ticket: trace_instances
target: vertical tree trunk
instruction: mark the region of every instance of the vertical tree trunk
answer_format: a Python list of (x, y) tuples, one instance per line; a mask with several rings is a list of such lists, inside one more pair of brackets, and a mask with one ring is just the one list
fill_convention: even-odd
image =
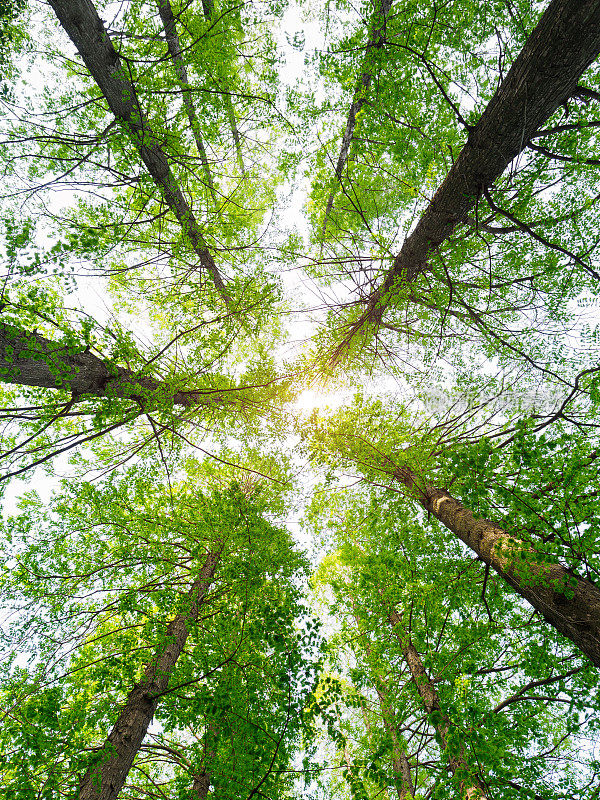
[(227, 91), (223, 95), (229, 122), (230, 128), (234, 142), (238, 164), (241, 174), (245, 175), (246, 171), (243, 156), (241, 144), (241, 139), (231, 95)]
[(600, 589), (589, 581), (573, 574), (559, 564), (552, 564), (542, 560), (531, 545), (507, 533), (491, 521), (477, 517), (459, 501), (443, 489), (436, 489), (420, 481), (412, 471), (407, 468), (395, 471), (394, 477), (406, 486), (422, 506), (442, 524), (456, 535), (525, 599), (554, 627), (573, 642), (596, 666), (600, 668)]
[[(415, 788), (412, 781), (410, 765), (406, 753), (406, 748), (402, 736), (398, 731), (395, 720), (395, 716), (386, 696), (386, 689), (384, 681), (377, 673), (370, 663), (369, 665), (378, 698), (384, 726), (392, 742), (392, 763), (398, 800), (406, 800), (415, 796)], [(369, 662), (373, 661), (370, 643), (366, 635), (362, 632), (359, 617), (355, 609), (354, 617), (359, 635)], [(363, 716), (365, 712), (363, 707)]]
[(159, 140), (142, 110), (133, 84), (128, 75), (128, 69), (121, 60), (91, 0), (49, 0), (50, 4), (64, 29), (82, 57), (91, 75), (98, 85), (114, 116), (124, 124), (130, 135), (146, 168), (161, 191), (168, 206), (174, 214), (200, 262), (210, 275), (215, 286), (225, 301), (229, 300), (222, 278), (203, 238), (200, 226), (171, 169), (167, 158)]
[(462, 744), (457, 753), (448, 751), (448, 745), (451, 723), (440, 704), (438, 694), (432, 681), (425, 669), (418, 652), (411, 641), (396, 610), (392, 608), (389, 613), (388, 619), (402, 650), (404, 658), (408, 666), (414, 683), (428, 715), (436, 715), (433, 724), (438, 734), (443, 750), (448, 752), (448, 762), (451, 772), (459, 779), (462, 795), (470, 800), (488, 800), (484, 788), (480, 781), (472, 776), (465, 758)]
[(196, 777), (192, 789), (192, 800), (205, 800), (208, 795), (210, 787), (210, 776), (205, 772)]
[(375, 686), (385, 728), (392, 742), (392, 765), (395, 778), (398, 800), (407, 800), (414, 797), (414, 788), (408, 759), (406, 753), (406, 749), (399, 734), (395, 723), (394, 714), (387, 701), (385, 689), (382, 680), (374, 676)]
[(123, 786), (153, 717), (161, 695), (167, 690), (172, 672), (183, 650), (191, 628), (198, 618), (201, 605), (212, 582), (221, 552), (210, 552), (197, 578), (190, 588), (187, 608), (173, 619), (166, 629), (165, 642), (160, 648), (154, 659), (145, 669), (143, 678), (131, 690), (112, 730), (91, 767), (87, 770), (80, 784), (79, 800), (115, 800)]
[(213, 202), (217, 201), (213, 181), (202, 138), (200, 127), (193, 100), (185, 64), (183, 60), (179, 38), (170, 0), (158, 0), (158, 8), (164, 30), (169, 52), (181, 85), (183, 100), (190, 125), (203, 167), (207, 187), (211, 195)]

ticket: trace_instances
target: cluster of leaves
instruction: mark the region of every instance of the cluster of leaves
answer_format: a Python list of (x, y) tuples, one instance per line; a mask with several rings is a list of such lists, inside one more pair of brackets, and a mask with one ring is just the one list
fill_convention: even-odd
[(102, 486), (65, 484), (48, 506), (32, 492), (22, 500), (22, 513), (8, 522), (3, 535), (12, 541), (12, 568), (2, 584), (3, 603), (12, 608), (11, 621), (3, 633), (6, 659), (3, 666), (2, 784), (12, 797), (26, 800), (32, 793), (45, 798), (74, 790), (97, 745), (103, 741), (128, 693), (164, 639), (168, 621), (185, 608), (187, 592), (209, 551), (220, 550), (219, 564), (212, 587), (158, 707), (153, 729), (134, 766), (127, 796), (136, 797), (152, 791), (157, 781), (170, 786), (171, 796), (187, 797), (195, 775), (207, 772), (219, 797), (240, 797), (260, 785), (263, 791), (284, 792), (287, 779), (283, 770), (291, 755), (304, 698), (314, 682), (317, 634), (301, 603), (300, 583), (307, 564), (294, 549), (287, 532), (267, 522), (260, 494), (243, 495), (235, 483), (226, 491), (204, 494), (181, 483), (168, 492), (149, 467), (139, 467), (118, 478), (114, 475)]
[[(11, 800), (74, 795), (88, 766), (107, 756), (103, 745), (130, 692), (167, 642), (168, 622), (190, 611), (190, 592), (207, 556), (218, 554), (218, 567), (122, 793), (127, 798), (189, 797), (208, 781), (216, 798), (287, 798), (299, 793), (372, 800), (384, 794), (441, 800), (461, 796), (570, 800), (598, 794), (596, 674), (584, 657), (422, 509), (425, 490), (453, 491), (470, 513), (492, 520), (522, 544), (522, 557), (562, 566), (593, 589), (599, 572), (597, 328), (573, 309), (594, 310), (598, 293), (597, 66), (552, 117), (410, 281), (401, 279), (370, 303), (411, 228), (448, 172), (540, 14), (532, 1), (331, 3), (321, 10), (330, 36), (314, 58), (321, 89), (287, 91), (297, 149), (279, 142), (290, 123), (279, 111), (282, 56), (277, 44), (285, 1), (158, 4), (135, 1), (97, 6), (122, 67), (111, 76), (134, 98), (139, 129), (113, 113), (105, 90), (81, 65), (47, 6), (27, 10), (46, 83), (30, 86), (18, 103), (3, 91), (2, 136), (11, 147), (5, 177), (0, 378), (16, 387), (3, 389), (0, 439), (11, 476), (79, 447), (68, 467), (102, 474), (100, 482), (67, 481), (49, 502), (30, 492), (1, 530), (10, 571), (0, 581), (0, 596), (7, 611), (0, 678), (2, 781)], [(316, 603), (329, 631), (325, 675), (317, 682), (320, 628), (307, 612), (302, 590), (309, 565), (274, 519), (294, 506), (287, 489), (299, 454), (324, 473), (306, 518), (326, 554), (312, 581)], [(304, 248), (307, 265), (302, 275), (326, 288), (328, 310), (309, 352), (287, 370), (278, 361), (287, 311), (305, 298), (282, 302), (286, 271)], [(354, 401), (326, 417), (314, 414), (294, 431), (284, 407), (308, 373), (332, 379), (347, 369), (358, 386)], [(310, 180), (307, 237), (274, 233), (278, 187), (303, 169)], [(25, 43), (22, 0), (0, 3), (0, 62)], [(89, 281), (99, 288), (111, 311), (78, 308)], [(143, 159), (148, 142), (168, 165), (167, 188)], [(78, 192), (66, 209), (56, 204), (56, 191)], [(81, 394), (73, 388), (88, 369), (90, 381)], [(373, 376), (381, 382), (373, 398), (366, 382)], [(170, 35), (163, 20), (168, 6), (174, 20)], [(196, 462), (197, 453), (217, 456), (210, 464)], [(299, 33), (287, 39), (298, 50), (305, 40)], [(459, 409), (461, 393), (477, 399)], [(547, 411), (534, 407), (545, 393)]]
[[(329, 731), (329, 764), (345, 762), (344, 776), (351, 798), (373, 798), (385, 787), (390, 792), (411, 790), (416, 797), (452, 798), (460, 792), (458, 781), (475, 775), (493, 797), (496, 792), (506, 797), (586, 797), (596, 768), (593, 751), (588, 745), (597, 735), (595, 707), (598, 701), (594, 670), (514, 597), (498, 579), (487, 574), (481, 563), (467, 556), (446, 531), (407, 519), (405, 506), (395, 494), (364, 489), (359, 497), (341, 492), (325, 512), (316, 500), (307, 521), (322, 526), (324, 517), (338, 549), (324, 559), (314, 579), (322, 608), (337, 619), (336, 633), (329, 638), (326, 665), (330, 678), (323, 677), (309, 712), (316, 730)], [(408, 640), (413, 645), (438, 696), (439, 708), (428, 713), (402, 650)], [(398, 764), (401, 754), (408, 759), (414, 785), (403, 784)], [(453, 776), (448, 763), (459, 753), (466, 763), (466, 773)], [(333, 796), (341, 794), (339, 777), (320, 779)], [(394, 629), (389, 620), (390, 608), (395, 608), (400, 618)], [(445, 748), (438, 730), (447, 724)]]

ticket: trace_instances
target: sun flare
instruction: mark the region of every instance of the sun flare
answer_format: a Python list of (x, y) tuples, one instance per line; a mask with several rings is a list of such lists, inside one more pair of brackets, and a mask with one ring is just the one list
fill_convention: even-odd
[(301, 412), (309, 413), (316, 409), (320, 410), (327, 408), (331, 410), (337, 409), (343, 403), (343, 393), (338, 391), (332, 392), (319, 391), (311, 389), (304, 389), (298, 396), (294, 405), (297, 410)]

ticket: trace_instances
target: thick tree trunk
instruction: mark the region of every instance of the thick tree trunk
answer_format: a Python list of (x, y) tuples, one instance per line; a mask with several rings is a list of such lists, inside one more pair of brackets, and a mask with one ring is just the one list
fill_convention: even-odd
[(205, 772), (196, 777), (192, 789), (192, 800), (205, 800), (208, 795), (210, 787), (210, 776)]
[(335, 169), (335, 184), (331, 191), (327, 202), (321, 236), (325, 236), (329, 216), (331, 212), (338, 186), (341, 181), (344, 169), (347, 162), (351, 143), (353, 138), (357, 117), (367, 98), (367, 94), (373, 78), (372, 52), (374, 48), (382, 48), (384, 41), (385, 28), (393, 0), (380, 0), (374, 12), (366, 50), (362, 73), (357, 83), (349, 111), (345, 130), (342, 139), (340, 151)]
[(407, 468), (395, 472), (394, 477), (405, 485), (427, 511), (457, 536), (504, 579), (512, 588), (532, 605), (554, 627), (573, 642), (596, 666), (600, 668), (600, 589), (589, 581), (573, 574), (562, 565), (544, 562), (529, 544), (511, 535), (489, 520), (477, 517), (459, 501), (443, 489), (437, 489), (420, 482), (415, 474)]
[(380, 286), (372, 294), (364, 314), (351, 330), (350, 336), (368, 322), (380, 320), (389, 299), (389, 293), (398, 282), (411, 283), (427, 266), (427, 260), (465, 219), (485, 189), (489, 188), (526, 146), (538, 129), (575, 90), (580, 76), (600, 53), (600, 0), (552, 0), (527, 42), (477, 124), (470, 131), (467, 141), (444, 181), (427, 207), (413, 231), (407, 238)]
[(220, 553), (210, 552), (207, 557), (198, 577), (190, 589), (188, 607), (171, 621), (166, 630), (165, 642), (161, 647), (151, 664), (146, 667), (143, 678), (132, 689), (113, 728), (94, 763), (85, 774), (80, 785), (79, 800), (115, 800), (124, 785), (134, 760), (139, 750), (162, 694), (167, 691), (170, 677), (183, 650), (191, 628), (198, 618), (201, 605), (213, 580)]
[(162, 21), (169, 52), (182, 89), (183, 100), (190, 125), (203, 167), (207, 187), (211, 195), (213, 202), (217, 201), (213, 181), (202, 138), (200, 127), (193, 100), (185, 64), (183, 60), (180, 42), (170, 0), (158, 0), (158, 8), (160, 17)]
[(200, 226), (173, 173), (160, 141), (143, 113), (133, 84), (128, 76), (129, 71), (120, 58), (91, 0), (50, 0), (50, 4), (67, 34), (77, 48), (92, 77), (96, 82), (115, 117), (125, 125), (148, 171), (161, 191), (167, 204), (176, 217), (201, 264), (210, 275), (216, 288), (225, 300), (229, 300), (223, 281), (203, 238)]
[(76, 350), (72, 345), (62, 345), (51, 341), (36, 332), (23, 331), (6, 324), (0, 324), (0, 382), (10, 383), (34, 387), (70, 390), (74, 397), (86, 396), (128, 398), (145, 407), (153, 398), (169, 398), (176, 406), (193, 407), (201, 402), (201, 392), (169, 392), (169, 387), (151, 377), (139, 376), (130, 370), (107, 363), (85, 349)]
[[(398, 640), (413, 680), (426, 711), (430, 715), (437, 711), (436, 717), (438, 721), (433, 723), (439, 737), (443, 750), (447, 749), (451, 723), (441, 707), (436, 689), (425, 669), (418, 652), (411, 641), (396, 610), (392, 608), (389, 613), (388, 619), (395, 635)], [(462, 795), (469, 800), (488, 800), (484, 789), (477, 779), (472, 777), (461, 746), (456, 754), (449, 755), (448, 762), (451, 771), (460, 781)]]

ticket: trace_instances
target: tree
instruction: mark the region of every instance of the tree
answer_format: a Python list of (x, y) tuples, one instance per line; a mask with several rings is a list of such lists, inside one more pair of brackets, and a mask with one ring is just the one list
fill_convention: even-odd
[[(264, 520), (265, 504), (255, 495), (245, 496), (236, 484), (223, 492), (190, 492), (183, 483), (167, 491), (145, 466), (103, 486), (65, 486), (47, 511), (34, 493), (27, 497), (21, 516), (10, 521), (17, 563), (3, 585), (3, 596), (19, 613), (4, 646), (11, 650), (19, 638), (31, 654), (29, 668), (5, 669), (3, 699), (9, 715), (4, 731), (3, 783), (19, 798), (34, 790), (49, 798), (57, 790), (91, 798), (117, 797), (131, 773), (130, 793), (161, 778), (184, 795), (195, 780), (233, 789), (233, 793), (265, 785), (276, 791), (281, 779), (273, 772), (285, 764), (296, 730), (297, 709), (311, 682), (310, 650), (313, 637), (293, 630), (299, 612), (299, 591), (290, 583), (305, 567), (286, 534)], [(184, 782), (163, 759), (149, 762), (143, 747), (155, 755), (170, 755)], [(154, 717), (161, 727), (149, 737), (147, 728)], [(196, 689), (186, 704), (184, 696)]]
[[(335, 797), (584, 798), (599, 792), (590, 740), (597, 738), (600, 596), (597, 584), (598, 322), (592, 317), (598, 289), (597, 57), (600, 46), (600, 1), (551, 0), (545, 11), (528, 0), (336, 3), (319, 10), (325, 39), (307, 52), (300, 84), (287, 84), (282, 59), (306, 45), (296, 8), (278, 2), (128, 3), (52, 2), (0, 9), (0, 59), (11, 63), (2, 100), (5, 197), (0, 337), (2, 448), (6, 479), (68, 473), (52, 498), (26, 493), (2, 531), (11, 570), (1, 584), (10, 619), (3, 634), (7, 656), (0, 684), (5, 711), (3, 780), (14, 800), (63, 794), (88, 798), (289, 798), (305, 792)], [(303, 388), (337, 384), (349, 382), (356, 395), (336, 412), (305, 414)], [(319, 552), (308, 561), (293, 547), (287, 519), (302, 508)], [(296, 192), (310, 182), (306, 236), (285, 216), (285, 192)], [(300, 597), (306, 594), (326, 618), (325, 673), (321, 678), (316, 627)], [(24, 86), (33, 59), (41, 79)], [(318, 561), (310, 594), (304, 578)], [(311, 309), (306, 281), (320, 295)], [(23, 487), (11, 483), (8, 503)]]
[[(344, 292), (331, 317), (322, 346), (327, 365), (347, 355), (349, 368), (358, 359), (384, 359), (389, 372), (399, 360), (401, 375), (422, 368), (428, 375), (445, 355), (459, 371), (465, 358), (495, 357), (507, 371), (522, 359), (527, 370), (538, 369), (536, 380), (554, 378), (570, 383), (578, 360), (571, 355), (568, 367), (556, 344), (550, 349), (549, 338), (567, 326), (563, 303), (585, 291), (595, 296), (597, 288), (593, 258), (595, 244), (574, 221), (586, 213), (577, 190), (570, 192), (575, 173), (596, 196), (595, 178), (577, 168), (594, 163), (584, 141), (598, 122), (574, 111), (577, 97), (594, 98), (594, 91), (576, 83), (598, 53), (598, 9), (591, 5), (550, 3), (504, 78), (502, 36), (523, 37), (532, 7), (524, 3), (517, 14), (502, 3), (493, 12), (476, 4), (459, 20), (453, 3), (442, 8), (408, 4), (387, 24), (385, 44), (378, 53), (378, 89), (354, 139), (354, 160), (347, 170), (344, 204), (339, 213), (338, 232), (331, 235), (324, 271), (331, 276), (332, 264), (340, 263), (338, 279), (357, 286), (352, 293)], [(313, 228), (321, 230), (322, 188), (328, 181), (320, 167), (313, 191)], [(477, 110), (462, 111), (473, 71), (486, 71), (474, 99)], [(581, 24), (586, 27), (590, 50), (564, 38)], [(469, 55), (444, 68), (444, 47), (463, 52), (470, 47)], [(570, 121), (562, 125), (544, 124), (563, 104)], [(429, 190), (447, 162), (451, 167), (432, 198)], [(499, 52), (481, 49), (486, 37), (498, 36)], [(356, 54), (356, 38), (340, 42), (339, 49)], [(399, 253), (395, 250), (399, 227), (407, 234)], [(494, 58), (500, 62), (498, 79), (489, 80)], [(561, 185), (561, 200), (550, 199), (555, 183)], [(568, 55), (574, 46), (583, 57), (579, 63)], [(547, 136), (554, 144), (542, 148), (534, 143)], [(424, 79), (408, 84), (415, 72), (424, 73)], [(334, 59), (335, 78), (346, 81)], [(403, 93), (396, 92), (398, 74), (403, 78)], [(565, 58), (570, 64), (554, 65), (554, 58)], [(579, 228), (573, 236), (567, 233), (573, 223)]]
[[(384, 442), (376, 440), (382, 404), (363, 404), (360, 397), (353, 408), (346, 409), (329, 423), (312, 425), (310, 448), (325, 463), (342, 461), (359, 470), (366, 481), (378, 483), (383, 476), (390, 484), (405, 487), (405, 497), (425, 509), (429, 519), (433, 516), (476, 553), (485, 564), (493, 569), (552, 625), (567, 637), (598, 666), (600, 662), (598, 643), (600, 639), (600, 592), (586, 563), (596, 548), (596, 543), (587, 542), (584, 550), (564, 564), (564, 550), (553, 536), (547, 537), (547, 521), (533, 509), (525, 507), (529, 498), (541, 491), (546, 503), (553, 499), (552, 484), (543, 488), (538, 483), (556, 457), (557, 448), (578, 439), (566, 433), (557, 441), (550, 437), (538, 439), (523, 424), (512, 439), (512, 448), (505, 455), (484, 438), (480, 438), (473, 448), (477, 454), (474, 459), (463, 458), (470, 448), (465, 442), (453, 448), (439, 439), (416, 442), (414, 424), (404, 409), (400, 409), (400, 421), (395, 431), (390, 428), (393, 408), (385, 419)], [(502, 481), (501, 465), (511, 475), (517, 459), (526, 464), (532, 461), (532, 450), (539, 460), (532, 488), (530, 483), (524, 493), (518, 481), (514, 498), (507, 492), (502, 498), (511, 513), (515, 498), (519, 509), (531, 527), (523, 530), (513, 525), (508, 529), (476, 514), (452, 494), (446, 486), (436, 487), (431, 477), (439, 468), (447, 485), (473, 474), (473, 464), (492, 464), (474, 479), (480, 481), (494, 474), (493, 483)], [(571, 504), (583, 500), (594, 484), (596, 449), (584, 455), (580, 448), (576, 456), (578, 466), (591, 468), (583, 472), (573, 487), (563, 483), (554, 508), (546, 513), (550, 519), (566, 512), (571, 516)], [(595, 523), (595, 508), (587, 503), (579, 503), (578, 513), (567, 520), (567, 527)], [(375, 434), (371, 439), (347, 431), (370, 430)], [(483, 483), (477, 493), (484, 493), (494, 487)], [(568, 456), (561, 466), (564, 475), (570, 460)]]
[[(368, 488), (355, 498), (342, 491), (328, 500), (325, 515), (317, 500), (311, 510), (310, 523), (332, 527), (338, 549), (325, 558), (316, 574), (321, 600), (340, 622), (334, 636), (329, 638), (327, 666), (335, 678), (321, 679), (322, 692), (312, 713), (328, 718), (333, 736), (343, 733), (351, 748), (353, 769), (363, 777), (363, 788), (354, 795), (371, 797), (368, 788), (377, 774), (379, 785), (393, 786), (398, 771), (392, 765), (404, 751), (411, 779), (395, 783), (408, 796), (454, 797), (451, 787), (463, 781), (461, 796), (491, 796), (500, 791), (507, 797), (552, 796), (585, 796), (591, 787), (586, 784), (591, 766), (568, 764), (584, 714), (570, 712), (565, 696), (575, 704), (588, 702), (588, 681), (595, 685), (595, 669), (560, 640), (542, 620), (531, 616), (525, 606), (441, 529), (434, 540), (423, 524), (406, 520), (404, 508), (395, 492)], [(563, 736), (562, 786), (554, 781), (546, 752)], [(337, 715), (329, 711), (334, 704), (340, 709)]]

